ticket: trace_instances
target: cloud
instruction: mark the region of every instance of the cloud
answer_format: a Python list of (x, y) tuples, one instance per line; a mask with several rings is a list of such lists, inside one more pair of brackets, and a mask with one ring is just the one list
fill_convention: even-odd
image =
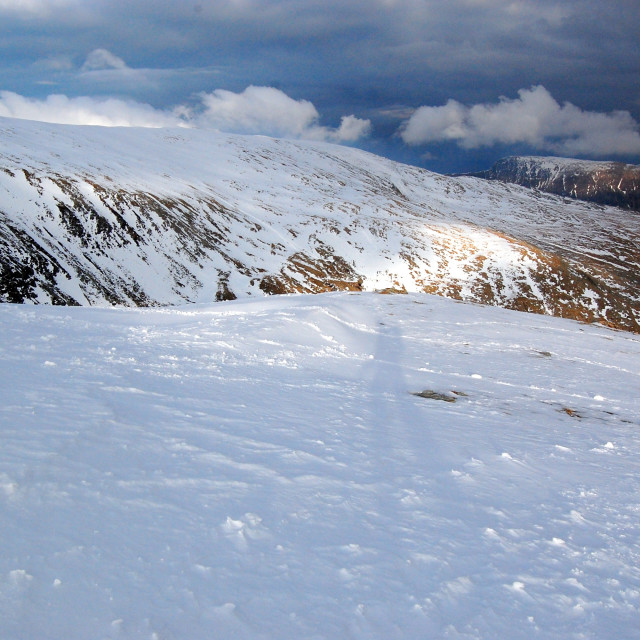
[(60, 9), (65, 8), (72, 4), (75, 4), (75, 0), (0, 0), (0, 11), (4, 11), (16, 14), (48, 15), (53, 12)]
[(113, 69), (118, 69), (120, 70), (128, 68), (126, 64), (122, 59), (103, 48), (93, 50), (87, 57), (86, 60), (81, 69), (83, 71), (93, 71)]
[(74, 64), (70, 56), (62, 54), (60, 55), (51, 55), (33, 62), (33, 68), (42, 71), (62, 72), (71, 71), (74, 69)]
[(340, 127), (336, 130), (329, 133), (329, 138), (339, 142), (353, 142), (369, 135), (371, 131), (371, 120), (358, 118), (352, 115), (342, 117)]
[[(70, 98), (64, 95), (51, 95), (42, 100), (25, 97), (9, 91), (0, 91), (0, 116), (64, 124), (110, 126), (165, 127), (185, 126), (207, 129), (216, 129), (227, 132), (261, 134), (280, 137), (347, 142), (353, 142), (369, 134), (371, 127), (370, 121), (358, 118), (353, 115), (344, 116), (339, 127), (333, 128), (319, 125), (319, 112), (311, 102), (304, 100), (295, 100), (276, 88), (251, 86), (240, 93), (219, 89), (211, 93), (199, 94), (200, 103), (192, 107), (179, 105), (169, 110), (161, 110), (140, 102), (113, 98), (79, 97)], [(100, 59), (111, 60), (108, 56), (100, 55)]]
[(0, 91), (0, 116), (62, 124), (138, 127), (158, 127), (185, 126), (184, 120), (175, 112), (158, 110), (149, 105), (137, 102), (112, 98), (104, 98), (80, 97), (70, 98), (64, 95), (51, 95), (43, 100), (31, 99), (12, 92)]
[(463, 148), (471, 149), (496, 145), (524, 143), (536, 148), (573, 155), (634, 155), (640, 153), (640, 127), (628, 111), (615, 111), (608, 113), (585, 111), (567, 101), (561, 106), (543, 86), (539, 85), (528, 89), (521, 89), (516, 99), (500, 98), (499, 102), (466, 106), (452, 99), (442, 106), (425, 106), (418, 108), (401, 128), (400, 135), (406, 144), (417, 145), (448, 141), (454, 141)]
[(208, 94), (200, 94), (204, 110), (200, 117), (210, 126), (227, 131), (247, 133), (264, 133), (276, 136), (285, 136), (302, 137), (316, 126), (320, 116), (313, 104), (305, 100), (295, 100), (276, 88), (249, 86), (241, 93), (218, 89)]
[(223, 131), (243, 133), (257, 133), (281, 137), (323, 140), (332, 140), (338, 142), (352, 142), (370, 133), (371, 124), (369, 120), (360, 119), (352, 115), (342, 117), (341, 126), (335, 129), (319, 125), (319, 113), (311, 102), (304, 100), (295, 100), (280, 90), (270, 87), (248, 86), (241, 94), (221, 89), (200, 96), (204, 110), (196, 119), (199, 126), (212, 127)]

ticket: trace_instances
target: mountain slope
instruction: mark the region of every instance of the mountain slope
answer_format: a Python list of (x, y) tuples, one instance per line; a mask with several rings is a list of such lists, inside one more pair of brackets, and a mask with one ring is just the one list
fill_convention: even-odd
[(491, 169), (471, 175), (486, 179), (512, 183), (531, 188), (535, 188), (546, 192), (611, 206), (640, 211), (640, 166), (616, 162), (591, 161), (552, 157), (543, 157), (515, 156), (502, 159), (495, 163)]
[(523, 310), (602, 322), (630, 330), (638, 330), (640, 278), (637, 221), (616, 208), (607, 210), (471, 178), (454, 179), (396, 163), (357, 150), (326, 144), (227, 135), (193, 130), (112, 129), (51, 125), (3, 119), (0, 126), (0, 298), (4, 300), (81, 304), (158, 305), (208, 301), (268, 293), (392, 289), (425, 292)]
[(4, 640), (64, 639), (315, 640), (463, 639), (633, 640), (640, 626), (640, 393), (640, 336), (601, 327), (459, 303), (423, 294), (403, 296), (339, 293), (316, 296), (288, 296), (150, 310), (0, 305), (0, 438), (0, 637)]

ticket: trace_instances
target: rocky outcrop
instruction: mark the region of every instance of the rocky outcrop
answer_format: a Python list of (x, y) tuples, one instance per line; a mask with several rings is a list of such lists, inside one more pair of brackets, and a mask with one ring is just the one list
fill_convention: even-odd
[(503, 158), (497, 162), (487, 171), (469, 174), (481, 178), (516, 184), (567, 197), (633, 210), (640, 211), (640, 166), (626, 164), (619, 162), (601, 162), (549, 157), (516, 157)]

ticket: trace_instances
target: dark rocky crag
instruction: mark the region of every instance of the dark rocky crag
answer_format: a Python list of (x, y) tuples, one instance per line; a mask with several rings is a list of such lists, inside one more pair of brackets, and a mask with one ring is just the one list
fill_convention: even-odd
[(524, 157), (514, 156), (501, 159), (488, 170), (466, 175), (520, 185), (558, 195), (592, 202), (603, 205), (620, 207), (640, 212), (640, 166), (627, 164), (620, 162), (606, 162), (575, 160), (549, 157)]

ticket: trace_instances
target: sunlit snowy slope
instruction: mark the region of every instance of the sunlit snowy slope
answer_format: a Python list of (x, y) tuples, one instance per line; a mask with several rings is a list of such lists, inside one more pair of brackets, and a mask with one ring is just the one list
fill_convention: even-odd
[(629, 330), (640, 331), (640, 246), (637, 214), (570, 201), (513, 186), (478, 179), (445, 177), (342, 146), (190, 130), (78, 127), (0, 119), (0, 300), (103, 305), (113, 303), (144, 306), (202, 302), (276, 293), (392, 289), (424, 292), (521, 310), (605, 323)]
[(66, 639), (384, 639), (465, 638), (632, 640), (640, 627), (640, 337), (594, 325), (467, 304), (427, 295), (385, 296), (366, 293), (335, 293), (316, 296), (285, 296), (156, 310), (0, 305), (1, 357), (0, 540), (0, 636), (3, 640)]

